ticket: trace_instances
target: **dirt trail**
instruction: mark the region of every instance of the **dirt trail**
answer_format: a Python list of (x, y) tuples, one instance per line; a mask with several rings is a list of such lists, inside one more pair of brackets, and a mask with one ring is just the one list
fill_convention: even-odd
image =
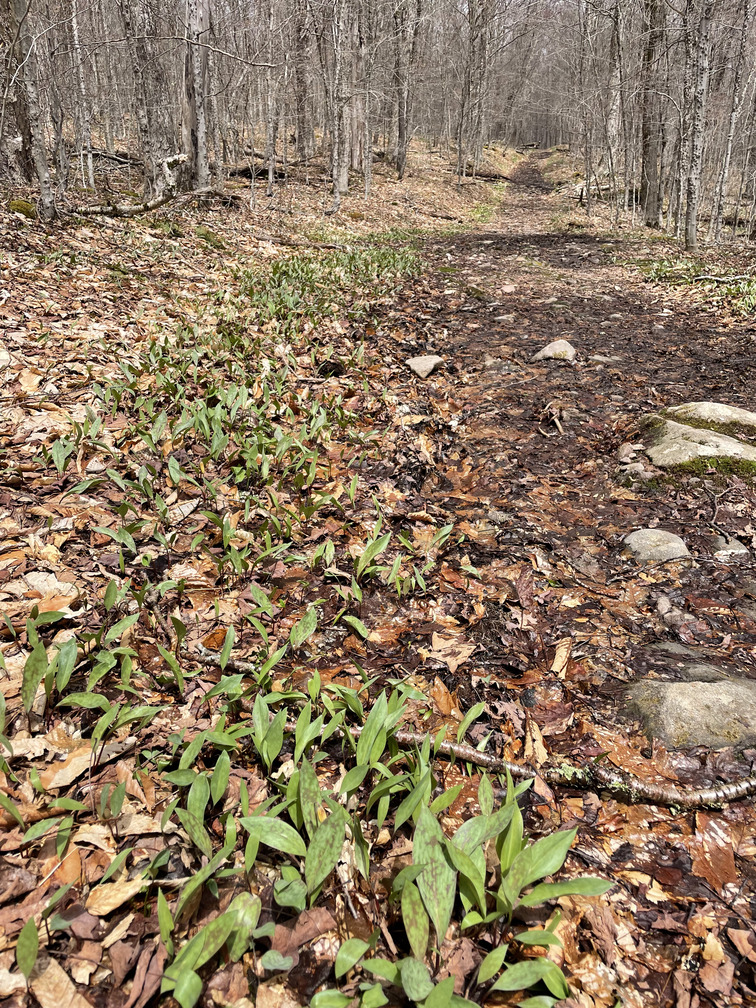
[[(618, 477), (617, 447), (637, 438), (641, 415), (676, 403), (705, 399), (754, 408), (753, 345), (746, 328), (730, 329), (717, 316), (652, 288), (626, 261), (641, 254), (639, 239), (555, 230), (554, 219), (564, 208), (564, 197), (549, 191), (536, 154), (521, 165), (492, 230), (445, 239), (434, 254), (434, 270), (406, 294), (394, 334), (404, 354), (437, 352), (447, 361), (447, 370), (414, 387), (413, 413), (429, 415), (425, 429), (436, 443), (436, 472), (412, 470), (407, 485), (418, 492), (413, 504), (451, 515), (468, 536), (469, 558), (481, 573), (486, 614), (458, 594), (444, 606), (479, 647), (470, 664), (440, 677), (465, 708), (480, 698), (488, 703), (479, 736), (492, 729), (506, 755), (538, 761), (563, 755), (580, 762), (598, 756), (647, 780), (668, 780), (698, 786), (749, 774), (755, 752), (670, 751), (645, 739), (623, 702), (629, 680), (658, 666), (674, 678), (669, 656), (649, 651), (649, 644), (690, 647), (701, 659), (756, 679), (755, 571), (752, 565), (726, 565), (713, 560), (715, 534), (726, 533), (750, 544), (756, 510), (753, 488), (734, 477), (724, 486), (706, 478), (628, 486)], [(576, 948), (616, 969), (640, 995), (626, 1004), (682, 1004), (695, 991), (709, 1004), (749, 1004), (753, 970), (729, 945), (719, 966), (729, 972), (729, 984), (706, 972), (712, 963), (699, 957), (690, 967), (689, 930), (708, 905), (720, 934), (726, 926), (753, 930), (753, 811), (746, 802), (717, 814), (680, 817), (650, 806), (630, 807), (584, 795), (551, 797), (543, 787), (532, 811), (550, 825), (580, 824), (583, 863), (612, 873), (621, 886), (610, 908), (586, 913)], [(620, 552), (624, 534), (650, 524), (682, 535), (696, 559), (692, 565), (641, 569)], [(530, 361), (536, 350), (563, 337), (578, 349), (577, 362)], [(685, 627), (667, 629), (655, 611), (662, 594), (697, 618)], [(616, 936), (625, 926), (632, 934), (619, 967), (601, 937), (603, 927)]]

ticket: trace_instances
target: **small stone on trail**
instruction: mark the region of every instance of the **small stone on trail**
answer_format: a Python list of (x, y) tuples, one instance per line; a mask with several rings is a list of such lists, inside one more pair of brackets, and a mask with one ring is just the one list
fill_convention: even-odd
[(609, 363), (618, 362), (622, 360), (622, 358), (618, 356), (612, 356), (597, 354), (588, 356), (589, 361), (599, 363)]
[(551, 359), (572, 361), (576, 358), (577, 350), (566, 340), (560, 339), (550, 343), (534, 355), (530, 360), (535, 361), (546, 359)]
[(696, 622), (696, 617), (692, 614), (686, 612), (673, 604), (669, 597), (662, 595), (657, 602), (657, 612), (667, 626), (673, 627), (682, 625), (687, 622)]
[(617, 449), (616, 456), (620, 462), (627, 463), (631, 461), (635, 455), (638, 446), (629, 442), (625, 442)]
[(632, 709), (641, 715), (647, 735), (662, 740), (669, 749), (702, 745), (714, 748), (733, 746), (753, 746), (756, 742), (756, 681), (738, 678), (716, 682), (665, 682), (657, 680), (644, 680), (634, 684), (629, 693)]
[(679, 536), (661, 529), (648, 528), (635, 531), (627, 535), (623, 540), (624, 546), (639, 562), (656, 562), (683, 558), (689, 556), (689, 551), (683, 540)]
[(721, 536), (715, 536), (714, 543), (715, 548), (714, 557), (719, 560), (724, 562), (741, 561), (747, 560), (750, 556), (750, 550), (742, 543), (738, 539)]
[(423, 355), (411, 358), (405, 361), (406, 365), (420, 378), (427, 378), (439, 365), (444, 363), (444, 358), (436, 355)]

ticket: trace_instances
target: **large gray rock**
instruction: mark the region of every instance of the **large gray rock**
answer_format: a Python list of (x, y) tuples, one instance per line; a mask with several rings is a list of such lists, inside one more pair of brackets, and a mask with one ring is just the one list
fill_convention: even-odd
[(683, 558), (689, 556), (689, 551), (684, 541), (677, 535), (660, 529), (652, 528), (648, 528), (635, 531), (627, 535), (623, 540), (624, 548), (628, 551), (640, 562), (659, 562)]
[(572, 361), (576, 358), (577, 352), (573, 346), (568, 341), (563, 339), (559, 339), (550, 343), (531, 357), (531, 361), (537, 361), (545, 359), (552, 359)]
[(649, 737), (661, 739), (669, 749), (701, 745), (717, 748), (732, 746), (753, 746), (756, 742), (756, 681), (738, 678), (715, 682), (664, 682), (656, 680), (644, 680), (635, 684), (630, 690), (629, 695), (632, 710), (640, 716)]
[(412, 371), (421, 378), (427, 378), (439, 365), (444, 363), (444, 359), (436, 355), (421, 355), (409, 359), (405, 362)]
[(644, 440), (646, 453), (654, 465), (661, 467), (670, 467), (708, 458), (752, 462), (756, 462), (756, 447), (730, 436), (706, 429), (681, 424), (660, 415), (651, 415), (646, 418), (647, 428)]
[(687, 403), (668, 408), (663, 412), (679, 421), (707, 426), (734, 426), (739, 428), (746, 434), (756, 435), (756, 413), (742, 408), (714, 402), (703, 401)]

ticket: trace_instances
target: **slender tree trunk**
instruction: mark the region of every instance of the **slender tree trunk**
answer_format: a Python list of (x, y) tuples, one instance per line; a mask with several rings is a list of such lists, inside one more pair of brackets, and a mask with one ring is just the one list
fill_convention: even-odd
[(698, 214), (702, 168), (704, 134), (709, 83), (711, 46), (710, 31), (714, 0), (704, 0), (698, 20), (694, 45), (695, 59), (693, 109), (693, 116), (691, 128), (690, 157), (686, 185), (685, 243), (686, 250), (693, 251), (698, 248)]
[(309, 66), (310, 47), (306, 5), (302, 0), (296, 0), (292, 14), (293, 81), (295, 113), (296, 152), (298, 158), (304, 160), (313, 154), (315, 145), (311, 109), (311, 74)]
[[(39, 186), (39, 218), (47, 222), (53, 220), (57, 216), (47, 155), (38, 86), (38, 65), (37, 40), (33, 34), (28, 3), (23, 0), (3, 0), (1, 9), (11, 43), (8, 54), (9, 68), (13, 66), (17, 91), (22, 97), (16, 109), (17, 119), (20, 112), (29, 118), (23, 123), (22, 142), (25, 134), (28, 139), (29, 155)], [(4, 135), (4, 128), (0, 126), (0, 136)]]
[[(153, 93), (161, 85), (156, 58), (148, 49), (146, 29), (139, 0), (118, 0), (125, 31), (129, 62), (133, 76), (135, 93), (134, 112), (142, 155), (144, 174), (144, 196), (147, 201), (161, 195), (166, 186), (166, 179), (162, 168), (165, 158), (165, 138), (162, 134), (160, 118), (156, 113), (154, 104), (155, 98)], [(148, 79), (148, 70), (152, 71)]]
[(660, 167), (660, 113), (658, 91), (658, 62), (663, 30), (663, 0), (644, 0), (644, 43), (642, 71), (643, 87), (641, 113), (642, 146), (641, 151), (641, 187), (640, 198), (646, 225), (659, 228), (661, 221), (661, 209), (659, 197)]
[(185, 14), (186, 20), (186, 41), (182, 103), (182, 146), (185, 159), (184, 174), (190, 188), (207, 188), (210, 180), (207, 120), (207, 45), (210, 23), (208, 0), (186, 0)]
[(393, 13), (395, 46), (394, 65), (396, 100), (397, 141), (395, 159), (398, 180), (403, 179), (406, 168), (407, 156), (412, 133), (411, 127), (412, 85), (418, 50), (418, 42), (422, 13), (422, 0), (400, 0)]
[(729, 178), (736, 127), (742, 108), (745, 90), (743, 86), (745, 59), (748, 47), (748, 34), (751, 22), (752, 7), (751, 0), (742, 0), (740, 11), (742, 21), (739, 46), (735, 64), (732, 87), (732, 95), (726, 140), (719, 174), (713, 200), (709, 234), (709, 238), (719, 243), (721, 238), (726, 192)]
[(88, 184), (91, 189), (95, 188), (91, 138), (91, 109), (86, 90), (84, 75), (84, 64), (83, 53), (80, 40), (78, 0), (71, 0), (71, 30), (78, 102), (76, 112), (80, 137), (81, 149), (86, 162)]

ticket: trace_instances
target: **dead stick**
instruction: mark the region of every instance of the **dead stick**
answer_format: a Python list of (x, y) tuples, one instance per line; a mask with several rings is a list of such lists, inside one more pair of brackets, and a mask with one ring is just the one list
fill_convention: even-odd
[[(698, 789), (648, 783), (636, 777), (595, 764), (580, 766), (565, 764), (536, 771), (488, 753), (482, 752), (469, 745), (442, 740), (438, 742), (431, 736), (431, 745), (435, 752), (454, 757), (497, 773), (509, 772), (514, 779), (535, 779), (540, 776), (548, 785), (573, 788), (582, 791), (593, 789), (608, 791), (628, 803), (649, 803), (673, 807), (683, 810), (720, 807), (729, 802), (736, 801), (756, 793), (756, 776), (747, 776), (738, 781), (711, 788)], [(398, 729), (392, 736), (402, 745), (423, 745), (429, 735)], [(200, 654), (191, 657), (203, 664), (221, 668), (220, 656), (199, 644)], [(224, 668), (252, 675), (259, 670), (252, 663), (230, 659)], [(163, 632), (172, 637), (169, 627), (157, 608), (154, 596), (148, 603)], [(338, 733), (358, 738), (363, 730), (361, 726), (339, 726)], [(286, 722), (286, 731), (295, 732), (296, 722)]]

